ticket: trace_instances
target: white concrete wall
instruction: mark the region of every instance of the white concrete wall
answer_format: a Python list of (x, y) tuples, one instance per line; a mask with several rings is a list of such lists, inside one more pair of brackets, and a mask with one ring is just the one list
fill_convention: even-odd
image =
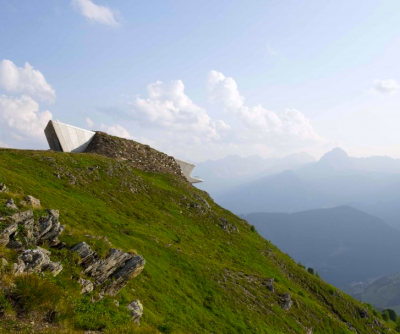
[(191, 176), (191, 174), (195, 167), (195, 164), (191, 163), (181, 160), (175, 158), (176, 161), (180, 167), (184, 175), (190, 183), (198, 183), (203, 182), (203, 180)]
[(79, 128), (66, 124), (56, 121), (51, 120), (48, 124), (45, 129), (45, 134), (50, 147), (53, 150), (65, 152), (74, 152), (79, 153), (84, 152), (93, 137), (95, 132)]

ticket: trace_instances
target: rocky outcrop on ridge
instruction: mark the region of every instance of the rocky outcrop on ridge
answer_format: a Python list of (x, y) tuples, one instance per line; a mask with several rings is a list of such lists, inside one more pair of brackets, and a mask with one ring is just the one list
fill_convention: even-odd
[[(60, 242), (59, 237), (66, 227), (59, 222), (59, 212), (55, 210), (47, 210), (46, 215), (35, 219), (33, 209), (17, 212), (9, 216), (0, 217), (0, 245), (19, 252), (17, 263), (13, 263), (13, 275), (48, 272), (55, 276), (62, 272), (63, 266), (58, 262), (50, 261), (51, 252), (39, 246), (46, 245), (50, 247), (65, 248), (65, 244)], [(86, 242), (80, 242), (69, 250), (77, 253), (81, 259), (80, 263), (83, 268), (82, 274), (92, 278), (95, 282), (82, 278), (78, 279), (82, 289), (82, 295), (92, 292), (94, 288), (100, 286), (100, 300), (104, 294), (115, 296), (132, 279), (141, 273), (146, 262), (142, 256), (130, 254), (118, 249), (111, 249), (107, 257), (101, 258)], [(25, 199), (24, 204), (31, 207), (40, 207), (40, 200), (28, 195)], [(9, 209), (18, 210), (17, 206), (12, 199), (8, 199)], [(7, 189), (3, 184), (3, 189)]]
[(122, 161), (127, 161), (135, 168), (149, 172), (156, 172), (172, 174), (182, 176), (182, 179), (186, 180), (183, 176), (180, 167), (177, 163), (174, 158), (156, 150), (147, 145), (141, 144), (135, 141), (112, 136), (98, 130), (94, 136), (85, 151), (85, 153), (94, 153)]
[(106, 294), (114, 296), (132, 279), (139, 275), (142, 271), (146, 262), (142, 256), (140, 255), (133, 256), (132, 254), (124, 252), (119, 249), (111, 249), (108, 255), (103, 259), (98, 256), (85, 242), (81, 242), (72, 248), (71, 251), (77, 252), (77, 253), (81, 259), (81, 264), (84, 268), (83, 273), (93, 278), (94, 280), (94, 286), (102, 286), (102, 290), (101, 294)]

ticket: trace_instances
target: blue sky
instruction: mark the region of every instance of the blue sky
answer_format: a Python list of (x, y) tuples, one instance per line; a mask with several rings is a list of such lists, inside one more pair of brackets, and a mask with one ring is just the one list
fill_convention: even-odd
[(228, 154), (278, 156), (305, 150), (317, 156), (337, 145), (356, 156), (387, 155), (400, 158), (400, 115), (400, 3), (396, 1), (214, 1), (38, 0), (0, 0), (0, 145), (21, 148), (48, 148), (41, 127), (51, 118), (78, 126), (132, 138), (179, 157), (196, 161), (222, 157)]

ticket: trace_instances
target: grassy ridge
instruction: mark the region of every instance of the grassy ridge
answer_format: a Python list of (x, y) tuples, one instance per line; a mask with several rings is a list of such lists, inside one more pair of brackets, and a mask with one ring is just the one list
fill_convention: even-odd
[[(65, 268), (60, 276), (53, 278), (45, 277), (49, 284), (56, 287), (63, 306), (58, 306), (53, 325), (72, 331), (88, 329), (119, 333), (125, 327), (128, 334), (137, 329), (132, 325), (125, 307), (131, 300), (140, 299), (144, 306), (144, 315), (141, 321), (141, 332), (186, 333), (306, 333), (309, 328), (315, 333), (350, 333), (348, 322), (360, 333), (371, 333), (374, 320), (371, 309), (369, 319), (361, 319), (358, 310), (367, 308), (306, 271), (255, 232), (249, 224), (215, 204), (209, 196), (173, 175), (146, 173), (132, 168), (129, 164), (93, 154), (72, 154), (38, 151), (21, 151), (0, 149), (0, 182), (6, 183), (17, 200), (28, 194), (40, 199), (44, 208), (60, 209), (60, 221), (68, 226), (60, 239), (70, 246), (84, 240), (104, 256), (109, 248), (103, 236), (116, 247), (143, 255), (147, 262), (144, 271), (116, 297), (120, 305), (119, 309), (109, 297), (97, 304), (90, 303), (89, 297), (80, 296), (77, 280), (81, 272), (75, 260), (65, 251), (52, 250), (54, 258), (63, 261)], [(290, 293), (294, 304), (288, 312), (280, 307), (280, 294)], [(221, 218), (238, 227), (239, 233), (229, 233), (221, 228)], [(265, 288), (266, 278), (274, 278), (276, 291), (272, 293)], [(4, 204), (11, 194), (0, 194), (0, 210), (4, 210)]]

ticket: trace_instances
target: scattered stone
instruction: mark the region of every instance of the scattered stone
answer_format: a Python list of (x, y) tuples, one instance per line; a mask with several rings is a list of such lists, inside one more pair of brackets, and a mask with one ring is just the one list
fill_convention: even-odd
[(7, 193), (9, 191), (6, 185), (2, 183), (0, 183), (0, 193)]
[(364, 319), (369, 318), (369, 316), (368, 311), (364, 309), (360, 309), (359, 311), (360, 317)]
[(313, 334), (313, 329), (311, 328), (306, 328), (306, 334)]
[(32, 196), (29, 195), (24, 198), (28, 205), (34, 208), (39, 208), (41, 207), (40, 200), (36, 198), (35, 198)]
[(56, 276), (62, 271), (63, 267), (60, 263), (52, 262), (49, 257), (50, 252), (42, 248), (38, 247), (32, 250), (30, 249), (24, 251), (18, 258), (18, 263), (13, 264), (13, 271), (15, 275), (18, 275), (26, 273), (38, 273), (48, 271), (55, 276)]
[(290, 310), (293, 304), (293, 302), (289, 293), (287, 293), (280, 296), (280, 305), (282, 309), (286, 310)]
[(89, 280), (81, 278), (80, 278), (78, 282), (82, 287), (81, 294), (88, 294), (92, 292), (94, 288), (94, 287), (93, 283)]
[(353, 331), (355, 333), (359, 333), (357, 331), (352, 324), (353, 323), (348, 322), (346, 323), (347, 325), (349, 330)]
[(119, 301), (118, 300), (114, 300), (114, 305), (115, 303), (116, 307), (119, 307)]
[(266, 287), (269, 291), (273, 292), (275, 291), (274, 286), (274, 278), (269, 278), (271, 279), (267, 279), (266, 282)]
[(127, 308), (130, 312), (132, 318), (134, 322), (135, 323), (139, 325), (140, 325), (140, 318), (142, 317), (143, 313), (143, 306), (140, 301), (141, 300), (133, 300), (127, 307)]
[(18, 210), (18, 208), (14, 202), (14, 201), (11, 197), (6, 203), (6, 207), (9, 209), (14, 210)]
[(234, 233), (239, 232), (239, 230), (236, 225), (235, 225), (231, 223), (226, 219), (222, 217), (220, 217), (220, 221), (219, 226), (224, 230), (229, 233)]

